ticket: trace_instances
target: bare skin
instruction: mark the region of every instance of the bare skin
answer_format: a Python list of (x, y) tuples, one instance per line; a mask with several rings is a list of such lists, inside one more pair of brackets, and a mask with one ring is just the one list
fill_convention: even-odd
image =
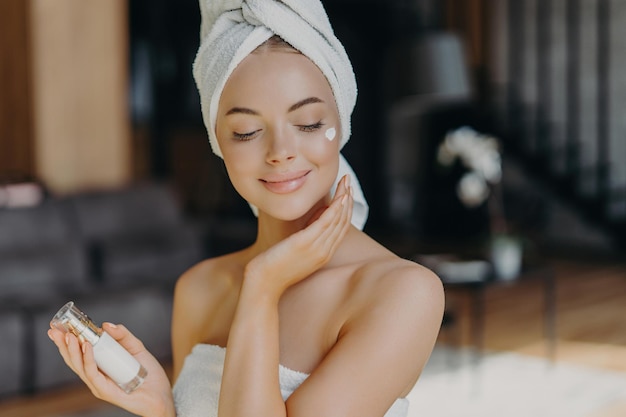
[[(240, 194), (259, 209), (258, 234), (255, 244), (239, 252), (201, 262), (185, 273), (176, 285), (172, 331), (175, 380), (179, 375), (185, 358), (198, 342), (227, 347), (220, 397), (219, 416), (316, 416), (383, 416), (396, 399), (407, 395), (417, 380), (435, 342), (443, 311), (443, 292), (440, 280), (430, 271), (410, 261), (401, 259), (349, 224), (353, 201), (347, 179), (340, 182), (332, 200), (329, 191), (337, 172), (339, 140), (330, 141), (324, 137), (325, 128), (340, 125), (332, 92), (320, 70), (305, 57), (296, 53), (273, 50), (250, 54), (236, 69), (224, 88), (218, 112), (217, 135), (231, 181)], [(151, 376), (133, 395), (126, 395), (96, 369), (91, 348), (81, 351), (77, 339), (52, 329), (49, 333), (67, 363), (99, 397), (142, 416), (175, 416), (169, 382), (152, 356), (125, 328), (106, 328), (146, 366)], [(279, 364), (310, 375), (285, 403), (282, 399), (278, 379)]]

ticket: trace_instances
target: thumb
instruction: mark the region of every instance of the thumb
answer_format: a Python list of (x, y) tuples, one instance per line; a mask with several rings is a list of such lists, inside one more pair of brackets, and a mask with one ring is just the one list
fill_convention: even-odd
[(143, 352), (145, 348), (142, 342), (136, 337), (123, 325), (119, 324), (107, 323), (103, 323), (103, 329), (130, 353), (133, 355)]

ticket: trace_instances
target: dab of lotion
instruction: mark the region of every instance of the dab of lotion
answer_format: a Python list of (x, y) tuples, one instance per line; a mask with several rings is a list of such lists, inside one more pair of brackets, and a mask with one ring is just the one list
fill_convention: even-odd
[(333, 127), (329, 128), (328, 128), (325, 133), (325, 137), (330, 141), (334, 140), (334, 139), (336, 135), (336, 129)]

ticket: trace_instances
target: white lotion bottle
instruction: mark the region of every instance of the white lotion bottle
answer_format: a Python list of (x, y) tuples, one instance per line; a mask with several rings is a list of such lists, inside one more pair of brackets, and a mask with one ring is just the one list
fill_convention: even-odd
[(93, 347), (94, 358), (99, 369), (109, 377), (122, 389), (127, 393), (130, 393), (140, 386), (147, 375), (145, 368), (109, 334), (97, 325), (70, 300), (57, 312), (51, 321), (52, 326), (64, 332), (69, 332), (75, 335), (81, 343), (89, 342)]

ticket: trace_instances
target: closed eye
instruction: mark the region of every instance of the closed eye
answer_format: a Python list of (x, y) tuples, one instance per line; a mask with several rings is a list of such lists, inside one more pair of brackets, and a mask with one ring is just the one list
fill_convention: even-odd
[(320, 128), (325, 125), (320, 121), (318, 122), (313, 124), (307, 125), (298, 125), (299, 129), (304, 132), (314, 132), (320, 129)]
[(260, 129), (257, 129), (257, 130), (250, 132), (243, 133), (233, 132), (233, 136), (235, 140), (242, 141), (248, 141), (254, 138), (255, 135), (259, 132), (260, 132)]

